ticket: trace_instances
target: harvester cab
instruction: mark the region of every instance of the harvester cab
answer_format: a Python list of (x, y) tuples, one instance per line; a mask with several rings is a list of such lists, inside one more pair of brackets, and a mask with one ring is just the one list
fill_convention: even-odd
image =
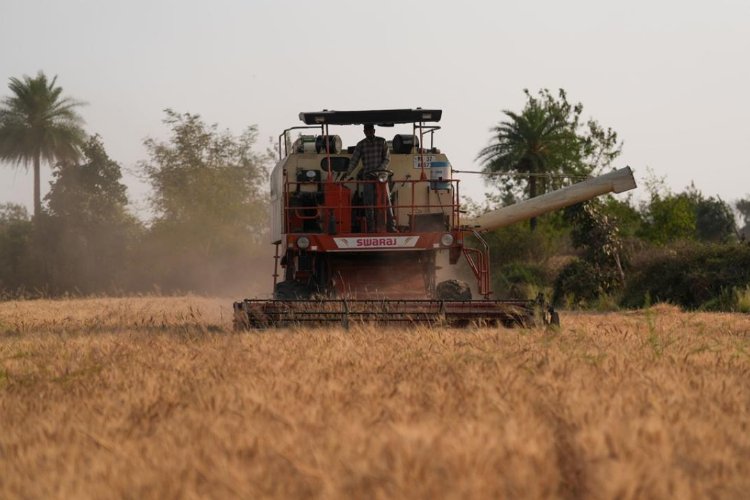
[[(283, 130), (278, 143), (279, 160), (271, 174), (271, 242), (275, 247), (273, 279), (273, 299), (246, 299), (234, 304), (236, 328), (260, 328), (301, 323), (347, 323), (351, 321), (468, 323), (474, 322), (528, 325), (558, 321), (556, 313), (541, 298), (531, 301), (504, 301), (491, 299), (488, 247), (480, 233), (608, 193), (635, 188), (631, 171), (627, 168), (486, 214), (475, 220), (461, 220), (459, 180), (453, 177), (451, 162), (433, 143), (442, 114), (441, 109), (415, 109), (302, 112), (299, 116), (304, 125)], [(386, 168), (364, 172), (361, 165), (349, 168), (354, 146), (344, 148), (340, 136), (332, 133), (330, 128), (365, 124), (403, 128), (387, 142), (390, 159)], [(452, 266), (464, 257), (474, 276), (480, 298), (473, 299), (470, 286), (454, 279), (436, 283), (438, 253), (446, 253)]]

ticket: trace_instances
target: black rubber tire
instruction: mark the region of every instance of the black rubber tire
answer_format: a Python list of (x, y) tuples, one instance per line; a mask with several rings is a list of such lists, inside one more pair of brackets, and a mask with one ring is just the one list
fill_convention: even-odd
[(282, 281), (276, 284), (274, 288), (274, 298), (278, 300), (290, 300), (309, 299), (311, 295), (311, 290), (304, 284), (295, 280), (285, 280), (287, 281)]
[(470, 286), (465, 282), (459, 280), (451, 279), (450, 280), (446, 280), (439, 283), (436, 288), (436, 296), (439, 300), (460, 301), (467, 301), (472, 299), (472, 294)]

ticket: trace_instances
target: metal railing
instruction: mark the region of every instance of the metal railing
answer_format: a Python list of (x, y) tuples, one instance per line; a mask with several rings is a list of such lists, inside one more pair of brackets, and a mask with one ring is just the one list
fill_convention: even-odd
[[(390, 179), (389, 184), (389, 191), (393, 200), (389, 205), (382, 196), (375, 204), (353, 203), (354, 193), (360, 193), (360, 201), (365, 184), (378, 185), (378, 180), (351, 180), (343, 182), (322, 180), (318, 181), (285, 181), (284, 200), (284, 225), (286, 233), (303, 232), (330, 232), (329, 219), (331, 213), (336, 215), (336, 225), (335, 232), (352, 232), (351, 226), (358, 217), (363, 218), (366, 209), (373, 209), (377, 220), (385, 223), (389, 207), (392, 212), (397, 225), (406, 230), (414, 231), (414, 223), (420, 216), (440, 214), (446, 217), (449, 225), (448, 229), (458, 228), (460, 224), (459, 201), (459, 180), (455, 179), (432, 180), (410, 179)], [(298, 226), (299, 221), (313, 221), (319, 224), (319, 231), (301, 230)], [(338, 189), (340, 193), (327, 197), (336, 199), (334, 203), (326, 203), (326, 189)], [(348, 229), (344, 227), (339, 230), (343, 222), (349, 220)], [(407, 196), (399, 195), (406, 188)], [(346, 186), (345, 190), (331, 186)], [(436, 184), (440, 185), (442, 189), (433, 189)], [(374, 228), (367, 228), (369, 232), (375, 232)]]

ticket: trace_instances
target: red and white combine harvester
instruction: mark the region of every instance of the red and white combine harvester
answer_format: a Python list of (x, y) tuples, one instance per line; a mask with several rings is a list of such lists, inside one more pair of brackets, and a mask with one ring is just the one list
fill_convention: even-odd
[[(271, 173), (271, 240), (276, 248), (273, 277), (273, 299), (246, 299), (234, 304), (235, 328), (262, 328), (303, 324), (347, 324), (354, 322), (469, 324), (473, 323), (529, 326), (559, 322), (556, 313), (540, 296), (535, 300), (493, 300), (490, 285), (489, 252), (481, 233), (508, 225), (611, 192), (619, 193), (636, 187), (630, 168), (621, 169), (469, 220), (462, 219), (458, 179), (453, 178), (451, 162), (433, 143), (442, 110), (418, 109), (302, 112), (299, 117), (306, 125), (288, 128), (279, 136), (279, 161)], [(349, 163), (354, 147), (343, 149), (340, 136), (330, 134), (330, 127), (372, 124), (383, 127), (408, 124), (407, 133), (396, 134), (389, 143), (390, 159), (387, 170), (369, 171), (363, 176), (361, 163), (350, 173)], [(456, 280), (436, 281), (438, 254), (445, 253), (451, 266), (465, 259), (475, 278), (478, 298), (472, 298), (471, 286)], [(292, 143), (289, 132), (302, 129), (302, 133)], [(365, 189), (374, 190), (375, 196), (365, 196)]]

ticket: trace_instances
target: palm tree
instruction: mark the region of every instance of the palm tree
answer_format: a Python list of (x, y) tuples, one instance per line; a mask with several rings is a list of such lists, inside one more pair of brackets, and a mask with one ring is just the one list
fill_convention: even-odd
[[(491, 129), (493, 133), (493, 142), (479, 152), (477, 158), (482, 163), (484, 173), (520, 173), (527, 174), (524, 190), (530, 198), (544, 193), (547, 188), (548, 175), (567, 171), (566, 166), (576, 164), (580, 156), (580, 143), (575, 131), (576, 124), (569, 119), (571, 109), (565, 106), (555, 105), (554, 101), (541, 102), (527, 93), (528, 101), (520, 115), (510, 111), (503, 111), (507, 118)], [(536, 227), (536, 218), (532, 218), (530, 222), (532, 232)]]
[(23, 80), (11, 76), (9, 85), (12, 95), (3, 99), (0, 109), (0, 160), (27, 166), (31, 163), (34, 169), (34, 216), (38, 217), (41, 213), (40, 166), (42, 160), (52, 163), (57, 160), (77, 160), (80, 156), (80, 146), (85, 142), (85, 133), (81, 127), (83, 120), (74, 109), (84, 103), (62, 96), (62, 88), (56, 85), (56, 76), (49, 82), (41, 70), (34, 79), (24, 75)]

